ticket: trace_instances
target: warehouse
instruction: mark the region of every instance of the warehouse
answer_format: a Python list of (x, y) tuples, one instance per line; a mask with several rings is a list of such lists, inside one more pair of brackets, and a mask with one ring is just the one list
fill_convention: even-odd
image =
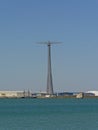
[(0, 98), (21, 98), (25, 96), (24, 91), (0, 91)]

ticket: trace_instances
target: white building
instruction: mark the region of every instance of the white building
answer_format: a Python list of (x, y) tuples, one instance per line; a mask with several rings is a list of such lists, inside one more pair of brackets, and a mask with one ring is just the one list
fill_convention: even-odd
[(85, 93), (91, 93), (95, 95), (96, 96), (98, 96), (98, 91), (89, 91)]
[(0, 98), (19, 98), (24, 97), (24, 91), (0, 91)]

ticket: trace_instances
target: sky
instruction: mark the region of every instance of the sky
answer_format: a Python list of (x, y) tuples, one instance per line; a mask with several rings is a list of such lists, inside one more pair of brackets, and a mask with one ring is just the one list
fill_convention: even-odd
[(56, 41), (63, 43), (58, 45), (53, 45), (51, 49), (52, 53), (52, 67), (53, 81), (54, 91), (57, 92), (68, 91), (72, 92), (81, 91), (98, 90), (98, 0), (0, 0), (0, 90), (29, 90), (33, 92), (46, 91), (47, 77), (47, 46), (38, 44), (35, 43), (39, 42), (50, 41)]

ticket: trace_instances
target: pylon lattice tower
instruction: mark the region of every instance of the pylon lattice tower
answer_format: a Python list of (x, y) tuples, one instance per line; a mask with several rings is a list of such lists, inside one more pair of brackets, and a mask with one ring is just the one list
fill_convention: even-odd
[(38, 42), (41, 44), (46, 44), (48, 48), (48, 68), (47, 81), (47, 91), (46, 89), (47, 94), (52, 95), (54, 94), (53, 88), (53, 84), (52, 73), (51, 60), (51, 45), (53, 44), (57, 44), (61, 42), (53, 42), (47, 41), (49, 42)]
[(51, 61), (51, 43), (49, 41), (47, 45), (48, 47), (48, 68), (47, 81), (47, 94), (49, 94), (53, 95), (54, 91), (53, 90), (53, 85), (52, 74)]

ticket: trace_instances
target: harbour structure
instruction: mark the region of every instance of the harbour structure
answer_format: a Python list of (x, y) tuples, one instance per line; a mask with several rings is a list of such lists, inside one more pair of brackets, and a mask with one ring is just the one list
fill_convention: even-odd
[(85, 93), (81, 92), (75, 96), (77, 97), (75, 98), (84, 98), (84, 94)]
[(54, 93), (53, 89), (53, 85), (52, 72), (51, 59), (51, 45), (53, 44), (57, 44), (62, 42), (53, 42), (47, 41), (49, 42), (38, 42), (41, 44), (46, 44), (48, 48), (48, 67), (47, 80), (47, 87), (46, 91), (48, 95), (53, 95)]

